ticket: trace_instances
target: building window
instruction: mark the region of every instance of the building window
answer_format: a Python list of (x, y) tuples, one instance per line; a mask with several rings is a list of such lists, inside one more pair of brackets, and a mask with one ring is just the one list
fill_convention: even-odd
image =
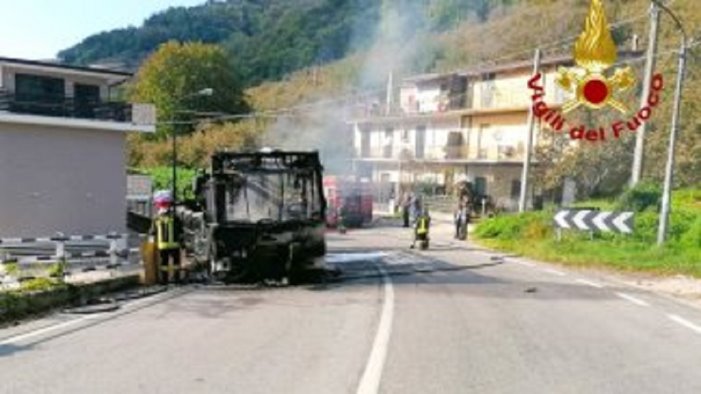
[(61, 115), (64, 109), (65, 95), (65, 83), (63, 79), (25, 74), (15, 74), (15, 105), (22, 108), (14, 108), (21, 112), (50, 115)]
[(461, 155), (461, 151), (463, 146), (463, 136), (461, 132), (449, 132), (448, 136), (446, 148), (446, 159), (459, 159)]
[(401, 132), (401, 139), (403, 143), (408, 143), (409, 141), (409, 130), (407, 129), (403, 129)]
[(493, 100), (495, 88), (495, 73), (488, 73), (484, 78), (482, 83), (481, 96), (481, 108), (489, 108), (493, 106)]
[(487, 181), (485, 177), (476, 177), (475, 180), (475, 184), (474, 188), (475, 192), (478, 196), (483, 196), (487, 195)]
[(96, 85), (81, 84), (77, 83), (74, 86), (74, 101), (76, 116), (86, 118), (93, 118), (95, 114), (94, 111), (100, 101), (100, 87)]
[(485, 143), (486, 134), (491, 126), (488, 124), (483, 124), (479, 126), (477, 138), (477, 159), (487, 159), (488, 155), (488, 150)]
[(519, 180), (512, 180), (511, 185), (511, 191), (510, 195), (512, 199), (516, 199), (520, 197), (521, 185), (521, 181)]
[(360, 134), (361, 142), (361, 149), (360, 156), (364, 158), (366, 158), (370, 157), (370, 146), (371, 148), (370, 139), (370, 132), (366, 130), (361, 130)]
[(423, 159), (425, 154), (426, 134), (426, 126), (420, 126), (416, 128), (415, 155), (415, 159)]
[(393, 147), (393, 138), (394, 130), (391, 128), (387, 128), (385, 131), (383, 150), (383, 157), (386, 158), (390, 158), (392, 157)]

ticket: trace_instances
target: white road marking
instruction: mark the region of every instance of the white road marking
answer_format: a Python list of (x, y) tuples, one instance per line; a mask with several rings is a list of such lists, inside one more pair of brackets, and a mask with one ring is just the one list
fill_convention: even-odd
[(0, 339), (0, 346), (19, 342), (48, 333), (78, 324), (84, 322), (92, 320), (97, 321), (118, 317), (131, 312), (156, 303), (162, 302), (191, 291), (187, 289), (181, 292), (167, 292), (162, 294), (158, 294), (138, 300), (132, 301), (122, 305), (122, 311), (114, 312), (102, 312), (75, 318), (70, 320), (41, 328), (13, 336), (4, 339)]
[(616, 292), (615, 294), (619, 297), (635, 304), (640, 306), (644, 306), (647, 307), (651, 305), (645, 301), (644, 301), (632, 296), (625, 293)]
[(577, 279), (576, 282), (587, 285), (592, 287), (599, 288), (604, 288), (605, 286), (601, 284), (591, 281), (583, 279)]
[(671, 314), (667, 314), (668, 318), (677, 323), (696, 332), (696, 333), (701, 334), (701, 327), (677, 315)]
[(371, 352), (356, 392), (358, 394), (376, 394), (379, 390), (381, 379), (390, 339), (394, 310), (394, 292), (391, 280), (384, 269), (378, 266), (378, 269), (382, 276), (384, 286), (384, 301), (377, 331), (373, 344)]
[(567, 275), (563, 272), (557, 270), (551, 269), (543, 269), (543, 273), (544, 272), (555, 275), (560, 276), (565, 276)]
[(0, 341), (0, 345), (6, 345), (15, 343), (34, 337), (60, 329), (82, 322), (93, 319), (100, 316), (96, 315), (90, 315), (60, 323), (25, 333), (10, 337)]
[(521, 265), (528, 267), (535, 267), (535, 264), (531, 263), (527, 261), (519, 260), (513, 260), (513, 262), (514, 262)]

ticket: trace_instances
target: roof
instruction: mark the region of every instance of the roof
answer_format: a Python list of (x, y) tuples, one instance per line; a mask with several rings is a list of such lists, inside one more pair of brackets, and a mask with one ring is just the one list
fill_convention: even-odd
[[(403, 79), (402, 83), (419, 83), (447, 79), (455, 76), (466, 77), (470, 77), (479, 76), (484, 74), (510, 72), (524, 70), (533, 70), (533, 60), (528, 60), (521, 60), (508, 63), (496, 64), (483, 64), (478, 66), (468, 67), (464, 69), (452, 72), (444, 73), (434, 73), (422, 74), (409, 77)], [(570, 66), (574, 64), (574, 58), (570, 55), (559, 55), (549, 57), (542, 59), (540, 63), (541, 67), (556, 66)], [(628, 59), (643, 55), (644, 51), (619, 51), (619, 58)]]
[(408, 77), (403, 79), (403, 82), (410, 82), (417, 83), (433, 81), (437, 80), (448, 79), (456, 75), (456, 73), (430, 73), (426, 74), (422, 74)]
[(5, 63), (30, 66), (39, 67), (51, 68), (59, 70), (66, 70), (83, 72), (113, 76), (128, 77), (134, 76), (132, 73), (124, 71), (101, 68), (70, 65), (56, 62), (30, 60), (5, 57), (0, 57), (0, 63)]
[[(495, 65), (483, 65), (479, 67), (468, 68), (457, 73), (462, 76), (474, 76), (491, 73), (497, 73), (524, 70), (533, 70), (533, 60), (523, 60), (514, 62)], [(568, 65), (574, 64), (574, 59), (568, 55), (563, 55), (559, 56), (555, 56), (543, 59), (540, 63), (541, 67), (547, 66)]]

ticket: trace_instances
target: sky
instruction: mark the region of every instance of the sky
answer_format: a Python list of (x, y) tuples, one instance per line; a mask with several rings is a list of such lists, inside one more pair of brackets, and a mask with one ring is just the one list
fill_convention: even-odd
[(2, 19), (0, 26), (0, 57), (11, 57), (38, 60), (54, 59), (59, 51), (78, 43), (91, 34), (131, 25), (138, 26), (153, 13), (166, 9), (171, 6), (190, 6), (204, 3), (206, 0), (0, 0), (0, 12)]

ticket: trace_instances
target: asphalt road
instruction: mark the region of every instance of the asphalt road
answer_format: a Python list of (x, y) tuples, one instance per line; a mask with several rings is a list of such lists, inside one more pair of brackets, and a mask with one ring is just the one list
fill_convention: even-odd
[(408, 250), (409, 234), (402, 228), (386, 227), (351, 232), (345, 236), (330, 235), (329, 263), (342, 269), (343, 277), (337, 282), (298, 287), (269, 289), (189, 286), (125, 304), (117, 312), (85, 316), (59, 314), (0, 331), (0, 393), (509, 393), (700, 393), (701, 385), (701, 311), (665, 297), (627, 287), (604, 276), (587, 274), (486, 252), (450, 240), (448, 226), (434, 230), (432, 249), (424, 253)]

